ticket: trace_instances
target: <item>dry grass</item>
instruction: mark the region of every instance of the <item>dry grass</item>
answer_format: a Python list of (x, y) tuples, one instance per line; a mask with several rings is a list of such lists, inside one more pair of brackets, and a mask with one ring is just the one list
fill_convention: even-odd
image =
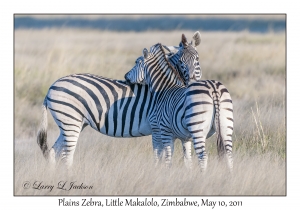
[[(285, 165), (281, 158), (273, 153), (265, 153), (261, 155), (252, 155), (242, 154), (238, 150), (235, 153), (234, 171), (232, 177), (229, 173), (225, 163), (218, 161), (216, 155), (211, 154), (209, 158), (209, 162), (207, 174), (201, 174), (197, 166), (192, 170), (186, 170), (181, 157), (182, 153), (179, 141), (176, 142), (176, 148), (174, 156), (174, 161), (171, 170), (168, 170), (163, 167), (154, 168), (152, 160), (151, 145), (151, 137), (147, 137), (132, 139), (115, 139), (104, 136), (88, 129), (82, 133), (76, 152), (74, 160), (74, 166), (69, 174), (63, 171), (52, 171), (47, 168), (46, 162), (43, 158), (39, 149), (36, 145), (34, 136), (28, 139), (29, 142), (20, 141), (16, 141), (16, 159), (15, 166), (16, 170), (15, 195), (283, 195), (285, 192)], [(75, 180), (78, 185), (82, 183), (94, 187), (90, 190), (73, 190), (67, 191), (56, 188), (61, 180), (69, 183)], [(21, 185), (28, 180), (32, 185), (36, 181), (43, 182), (43, 185), (55, 185), (54, 189), (51, 191), (47, 189), (41, 190), (32, 189), (32, 188), (24, 190)], [(215, 140), (210, 140), (209, 147), (215, 147)], [(49, 139), (54, 140), (56, 135), (50, 134)], [(196, 160), (194, 157), (194, 164), (196, 165)]]
[[(182, 164), (182, 152), (179, 141), (177, 141), (173, 165), (170, 171), (163, 168), (153, 168), (152, 161), (151, 137), (131, 139), (116, 139), (105, 136), (88, 128), (81, 134), (74, 158), (74, 167), (70, 173), (49, 171), (36, 142), (36, 134), (41, 116), (40, 106), (49, 87), (56, 79), (72, 73), (87, 72), (121, 80), (125, 72), (131, 69), (136, 58), (142, 54), (142, 49), (159, 42), (168, 45), (178, 45), (181, 33), (185, 33), (189, 40), (195, 32), (189, 31), (127, 33), (121, 32), (46, 29), (48, 30), (15, 30), (15, 177), (15, 195), (22, 195), (286, 195), (286, 177), (285, 170), (286, 166), (285, 83), (286, 76), (285, 67), (285, 34), (253, 34), (245, 32), (237, 33), (202, 33), (202, 42), (198, 49), (204, 79), (215, 79), (224, 83), (229, 90), (233, 99), (235, 127), (233, 138), (234, 150), (234, 173), (230, 177), (224, 163), (217, 160), (215, 136), (208, 140), (207, 145), (209, 154), (208, 173), (204, 175), (199, 172), (197, 167), (189, 172)], [(63, 180), (80, 184), (93, 185), (93, 190), (77, 190), (65, 191), (57, 189), (50, 190), (22, 189), (22, 183), (27, 182), (41, 181), (45, 184), (54, 185)], [(51, 146), (58, 136), (58, 129), (49, 115), (49, 125), (48, 138)]]

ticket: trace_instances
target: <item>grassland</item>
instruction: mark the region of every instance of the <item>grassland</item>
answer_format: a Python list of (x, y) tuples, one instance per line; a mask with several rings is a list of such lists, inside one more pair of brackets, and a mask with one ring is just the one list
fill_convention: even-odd
[[(183, 165), (181, 143), (176, 141), (173, 166), (170, 171), (162, 167), (154, 168), (152, 158), (151, 137), (124, 139), (117, 139), (105, 136), (89, 128), (82, 132), (74, 157), (74, 168), (67, 174), (62, 170), (52, 171), (48, 169), (41, 152), (36, 143), (36, 135), (41, 116), (41, 105), (49, 87), (54, 81), (63, 76), (74, 73), (91, 73), (121, 80), (124, 74), (131, 69), (136, 58), (142, 54), (142, 49), (159, 42), (168, 45), (178, 45), (182, 32), (190, 40), (194, 31), (150, 32), (133, 33), (86, 30), (46, 29), (42, 30), (15, 30), (15, 60), (14, 73), (15, 85), (14, 106), (15, 120), (14, 158), (15, 166), (15, 195), (286, 195), (286, 112), (286, 88), (285, 33), (252, 34), (247, 32), (233, 33), (217, 33), (203, 32), (201, 44), (198, 49), (204, 79), (213, 79), (221, 81), (229, 90), (233, 99), (235, 128), (233, 137), (234, 165), (234, 173), (230, 176), (223, 162), (217, 160), (215, 136), (207, 140), (208, 157), (208, 173), (202, 175), (197, 168), (187, 171)], [(26, 180), (32, 184), (37, 181), (56, 186), (59, 181), (82, 183), (93, 186), (93, 190), (77, 190), (65, 191), (60, 189), (46, 190), (25, 189), (21, 186)], [(51, 146), (58, 136), (58, 129), (49, 113), (48, 141)]]

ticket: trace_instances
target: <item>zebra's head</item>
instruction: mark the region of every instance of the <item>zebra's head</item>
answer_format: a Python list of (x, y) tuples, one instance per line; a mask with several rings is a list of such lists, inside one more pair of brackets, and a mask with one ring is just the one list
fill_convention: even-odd
[(198, 31), (193, 34), (193, 39), (195, 42), (193, 46), (193, 42), (189, 43), (188, 42), (184, 34), (182, 34), (182, 38), (179, 47), (168, 46), (164, 46), (164, 48), (168, 50), (169, 52), (174, 54), (181, 50), (182, 50), (182, 53), (176, 65), (181, 69), (178, 69), (182, 72), (184, 72), (184, 68), (188, 67), (189, 69), (189, 79), (193, 79), (196, 81), (200, 81), (202, 74), (202, 73), (199, 61), (199, 56), (196, 47), (200, 45), (201, 41), (201, 36), (199, 31)]
[[(125, 77), (126, 81), (132, 84), (146, 84), (145, 74), (144, 67), (144, 56), (141, 56), (137, 58), (135, 62), (135, 66), (127, 73), (126, 73), (124, 77)], [(143, 52), (144, 52), (146, 48), (145, 48)]]
[[(189, 75), (189, 71), (188, 67), (183, 64), (182, 63), (181, 71), (176, 70), (168, 60), (166, 55), (161, 44), (157, 44), (153, 46), (152, 46), (149, 51), (145, 48), (144, 48), (143, 52), (143, 56), (139, 57), (136, 61), (135, 65), (129, 72), (125, 74), (125, 77), (126, 81), (132, 84), (150, 84), (150, 72), (154, 69), (158, 69), (160, 68), (156, 68), (162, 63), (166, 63), (166, 64), (173, 73), (177, 79), (175, 80), (179, 84), (183, 84), (184, 86), (188, 85)], [(160, 74), (159, 71), (155, 71), (157, 72), (151, 75)], [(176, 54), (181, 53), (180, 49)], [(162, 62), (160, 61), (165, 60)]]

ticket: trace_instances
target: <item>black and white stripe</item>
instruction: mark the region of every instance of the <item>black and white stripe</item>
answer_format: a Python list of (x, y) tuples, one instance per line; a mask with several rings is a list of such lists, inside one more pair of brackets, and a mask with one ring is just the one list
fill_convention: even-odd
[[(54, 163), (62, 159), (69, 168), (72, 164), (75, 150), (79, 135), (85, 126), (89, 125), (96, 130), (105, 135), (116, 137), (138, 137), (152, 134), (154, 155), (156, 162), (161, 154), (162, 148), (157, 122), (153, 119), (149, 119), (149, 113), (153, 112), (153, 101), (147, 85), (128, 85), (123, 81), (109, 79), (90, 74), (74, 74), (59, 79), (50, 87), (43, 104), (43, 122), (39, 132), (37, 141), (42, 150), (44, 155), (50, 162)], [(51, 149), (48, 148), (47, 141), (47, 108), (49, 109), (54, 119), (60, 130), (60, 134), (57, 140)], [(170, 55), (170, 62), (177, 66), (179, 74), (189, 78), (189, 75), (184, 75), (179, 69), (185, 67), (180, 60), (182, 53), (181, 49), (177, 53)]]
[[(202, 157), (204, 160), (200, 162), (202, 168), (206, 168), (207, 162), (207, 154), (205, 150), (205, 140), (211, 136), (217, 131), (217, 146), (219, 157), (227, 156), (227, 160), (228, 166), (231, 170), (233, 166), (232, 153), (232, 144), (233, 122), (233, 106), (230, 94), (228, 90), (221, 82), (213, 80), (202, 80), (204, 81), (194, 82), (188, 86), (185, 94), (184, 117), (187, 129), (192, 132), (194, 147), (198, 156)], [(193, 132), (198, 130), (198, 132)]]
[[(143, 85), (128, 85), (121, 81), (113, 80), (89, 74), (74, 74), (62, 78), (58, 80), (50, 87), (43, 104), (44, 114), (48, 108), (60, 130), (60, 135), (50, 151), (48, 149), (46, 139), (38, 137), (38, 143), (41, 147), (46, 158), (51, 158), (50, 162), (56, 162), (56, 160), (64, 160), (67, 166), (72, 166), (73, 156), (80, 133), (85, 126), (89, 125), (96, 130), (106, 135), (116, 137), (133, 137), (151, 135), (152, 131), (148, 119), (148, 115), (152, 106), (152, 98), (147, 86)], [(47, 128), (45, 122), (39, 134), (45, 137), (45, 132)], [(43, 122), (46, 121), (45, 114)]]
[[(182, 140), (184, 145), (192, 137), (196, 153), (202, 170), (205, 170), (207, 165), (207, 155), (205, 149), (205, 139), (214, 132), (209, 132), (212, 128), (218, 132), (218, 148), (219, 154), (226, 154), (228, 162), (229, 168), (232, 169), (232, 140), (231, 140), (233, 124), (233, 110), (229, 92), (221, 83), (214, 81), (205, 81), (193, 83), (186, 87), (187, 82), (177, 74), (175, 70), (166, 59), (164, 52), (160, 43), (151, 47), (149, 52), (144, 48), (144, 58), (143, 63), (136, 64), (134, 68), (125, 75), (126, 80), (132, 83), (145, 83), (149, 85), (155, 104), (155, 111), (150, 114), (158, 123), (162, 141), (166, 155), (166, 164), (170, 165), (174, 143), (174, 139), (178, 138)], [(188, 69), (197, 62), (191, 62), (186, 64)], [(190, 163), (188, 154), (186, 158)]]
[[(80, 133), (85, 126), (89, 125), (98, 131), (106, 135), (117, 137), (134, 137), (148, 135), (152, 134), (154, 155), (156, 162), (161, 154), (162, 147), (160, 132), (156, 119), (148, 114), (153, 112), (153, 101), (147, 85), (133, 85), (129, 86), (122, 81), (109, 79), (89, 74), (74, 74), (60, 79), (51, 86), (45, 99), (43, 107), (43, 122), (38, 137), (38, 142), (43, 152), (44, 156), (54, 163), (60, 159), (64, 160), (67, 166), (71, 166), (73, 160), (73, 156)], [(60, 130), (60, 135), (50, 151), (48, 148), (46, 132), (47, 128), (47, 107), (50, 110)], [(190, 74), (184, 74), (185, 71), (178, 71), (181, 68), (185, 68), (184, 62), (180, 59), (185, 55), (181, 50), (176, 53), (170, 54), (170, 63), (175, 66), (179, 74), (187, 80)], [(185, 159), (190, 160), (190, 142), (186, 140), (183, 144), (185, 155)], [(210, 136), (215, 132), (211, 129)], [(189, 49), (186, 44), (185, 50)], [(201, 78), (193, 77), (198, 80)]]

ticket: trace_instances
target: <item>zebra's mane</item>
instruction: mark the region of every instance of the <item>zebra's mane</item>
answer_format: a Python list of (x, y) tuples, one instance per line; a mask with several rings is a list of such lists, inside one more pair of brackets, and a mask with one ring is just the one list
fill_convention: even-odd
[(164, 56), (163, 56), (165, 61), (167, 64), (170, 69), (171, 67), (171, 69), (175, 75), (183, 84), (184, 85), (186, 85), (186, 82), (185, 81), (175, 68), (171, 64), (167, 58), (165, 51), (164, 52), (163, 47), (160, 43), (156, 44), (159, 45), (160, 50), (161, 50)]

